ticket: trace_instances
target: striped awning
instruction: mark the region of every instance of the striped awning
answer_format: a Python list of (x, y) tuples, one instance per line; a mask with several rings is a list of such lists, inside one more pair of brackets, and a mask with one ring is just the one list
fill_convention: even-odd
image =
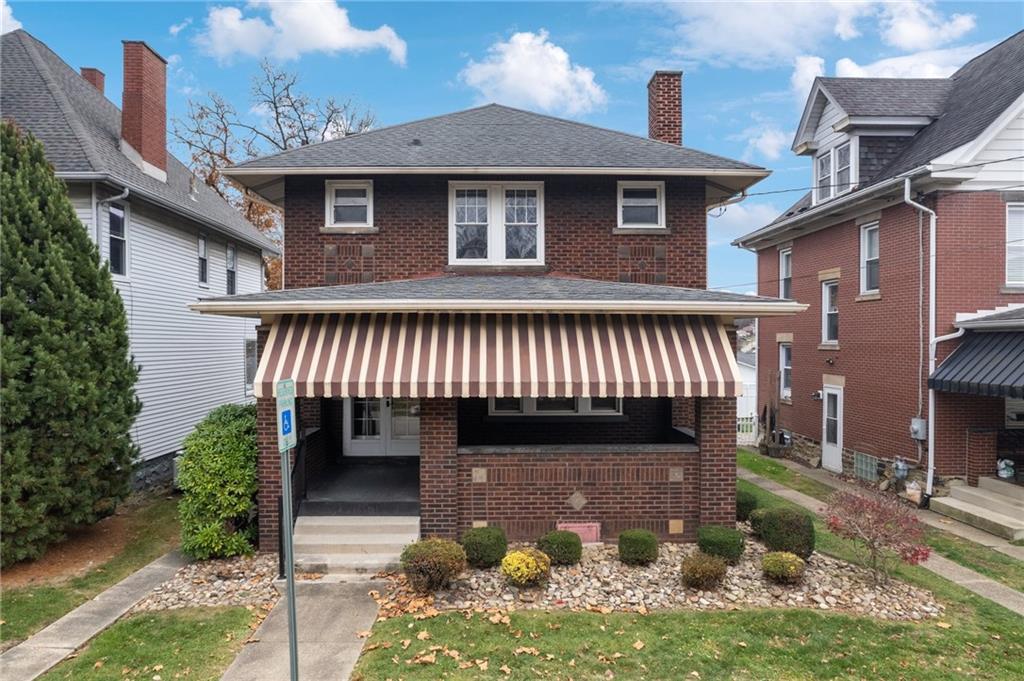
[(272, 396), (275, 383), (282, 378), (294, 378), (298, 397), (646, 397), (739, 396), (743, 387), (724, 327), (712, 317), (675, 315), (403, 313), (295, 314), (282, 316), (273, 324), (256, 373), (255, 390), (257, 397)]

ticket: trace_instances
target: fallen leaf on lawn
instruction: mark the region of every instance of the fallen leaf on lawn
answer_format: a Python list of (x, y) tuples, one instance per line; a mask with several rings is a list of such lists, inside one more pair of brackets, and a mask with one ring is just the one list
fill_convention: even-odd
[(466, 660), (468, 661), (459, 662), (458, 668), (461, 670), (467, 669), (473, 666), (474, 666), (474, 662)]
[(158, 664), (153, 666), (153, 671), (157, 672), (161, 671), (164, 667), (164, 665), (160, 664)]
[(417, 655), (412, 658), (411, 662), (418, 664), (436, 664), (436, 653), (434, 652), (429, 653), (430, 654)]
[(575, 659), (572, 659), (568, 664), (569, 667), (574, 667), (576, 666)]
[(446, 648), (442, 651), (445, 656), (457, 661), (461, 659), (461, 654), (459, 651)]
[(540, 652), (537, 648), (533, 647), (518, 647), (513, 651), (515, 656), (522, 654), (527, 654), (535, 656), (539, 656)]
[(743, 641), (736, 642), (738, 646), (745, 648), (747, 647), (747, 643)]
[(511, 669), (506, 665), (502, 665), (499, 669), (505, 674), (507, 675), (511, 675)]
[(416, 638), (421, 641), (425, 640), (429, 640), (431, 638), (431, 634), (426, 630), (422, 630), (416, 634)]
[(104, 665), (104, 661), (102, 660), (97, 660), (94, 664), (94, 669), (98, 669), (102, 667)]
[(612, 656), (613, 659), (618, 659), (624, 657), (624, 654), (620, 652), (614, 652)]
[(476, 660), (476, 664), (478, 668), (482, 671), (488, 671), (489, 661), (487, 660)]
[(392, 647), (392, 643), (388, 641), (377, 643), (373, 643), (366, 646), (365, 649), (367, 652), (372, 651), (378, 649), (388, 649)]
[(645, 645), (642, 641), (638, 640), (631, 644), (633, 648), (637, 650), (642, 650), (645, 646)]
[(952, 627), (951, 623), (943, 621), (941, 621), (936, 623), (936, 626), (940, 628), (947, 629), (948, 629)]
[(510, 624), (510, 618), (506, 615), (500, 613), (496, 613), (492, 615), (487, 619), (493, 624)]
[(369, 637), (373, 633), (369, 630), (364, 630), (366, 631), (360, 631), (356, 634), (358, 638), (360, 638), (364, 639)]
[(992, 634), (991, 637), (992, 639), (997, 640), (1001, 640), (1001, 636), (997, 634)]
[(407, 650), (411, 643), (411, 639), (406, 639), (401, 641), (401, 645), (403, 650)]

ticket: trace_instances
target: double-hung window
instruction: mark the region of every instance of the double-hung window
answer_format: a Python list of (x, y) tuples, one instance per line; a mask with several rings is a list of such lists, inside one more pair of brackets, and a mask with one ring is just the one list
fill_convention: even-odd
[(1024, 203), (1008, 203), (1006, 209), (1006, 234), (1005, 257), (1006, 285), (1019, 287), (1024, 286)]
[(373, 228), (373, 182), (369, 180), (349, 181), (340, 181), (330, 180), (325, 182), (325, 229), (352, 230), (369, 230)]
[(575, 415), (598, 416), (613, 416), (622, 414), (622, 399), (613, 397), (599, 397), (583, 398), (567, 397), (545, 398), (500, 398), (492, 397), (489, 401), (489, 414), (497, 416), (571, 416)]
[(618, 206), (618, 227), (624, 229), (642, 229), (647, 228), (660, 229), (665, 228), (665, 189), (664, 182), (620, 181), (617, 188)]
[(503, 265), (544, 264), (544, 224), (543, 185), (539, 183), (524, 183), (482, 184), (463, 182), (451, 182), (450, 190), (449, 260), (451, 264), (482, 265)]
[(244, 342), (244, 385), (246, 394), (252, 394), (255, 377), (258, 365), (257, 346), (257, 341), (254, 339), (246, 339)]
[(113, 275), (127, 276), (128, 267), (127, 224), (125, 208), (122, 204), (111, 203), (108, 207), (108, 238), (110, 271)]
[(791, 248), (779, 249), (779, 298), (790, 299), (792, 292), (792, 252)]
[(839, 331), (839, 314), (838, 303), (839, 281), (827, 281), (822, 283), (822, 332), (821, 339), (823, 344), (837, 344)]
[(815, 158), (815, 203), (819, 203), (844, 193), (852, 188), (854, 183), (853, 176), (854, 169), (853, 158), (854, 151), (851, 142), (845, 142), (821, 153)]
[(229, 295), (235, 295), (237, 288), (237, 252), (234, 244), (228, 244), (226, 248), (226, 293)]
[(832, 196), (832, 160), (831, 149), (816, 157), (816, 186), (815, 193), (816, 201), (819, 202), (826, 200)]
[(792, 345), (788, 343), (783, 343), (779, 345), (779, 393), (780, 399), (790, 401), (792, 396)]
[(198, 282), (202, 285), (208, 284), (208, 245), (206, 235), (202, 234), (198, 235), (197, 247), (198, 269)]
[(870, 293), (877, 293), (879, 289), (879, 222), (874, 222), (861, 226), (860, 252), (860, 290), (861, 294)]

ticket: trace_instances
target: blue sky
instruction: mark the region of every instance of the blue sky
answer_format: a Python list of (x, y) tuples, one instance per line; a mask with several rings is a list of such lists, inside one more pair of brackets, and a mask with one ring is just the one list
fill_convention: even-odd
[[(356, 2), (321, 0), (282, 2), (52, 2), (0, 0), (0, 21), (5, 31), (22, 25), (74, 66), (94, 66), (107, 73), (106, 92), (119, 104), (121, 88), (121, 39), (143, 39), (169, 60), (168, 115), (181, 117), (189, 99), (215, 90), (244, 111), (249, 81), (263, 56), (299, 73), (305, 90), (318, 96), (352, 97), (375, 112), (381, 126), (495, 101), (639, 134), (646, 134), (646, 81), (655, 68), (683, 68), (685, 145), (755, 163), (774, 170), (753, 192), (806, 187), (810, 179), (810, 163), (788, 151), (807, 88), (815, 75), (944, 77), (973, 56), (1024, 26), (1024, 4), (1013, 2), (879, 2), (529, 3)], [(762, 225), (802, 195), (797, 191), (752, 198), (709, 220), (709, 285), (750, 292), (756, 279), (753, 256), (727, 245), (733, 237)]]

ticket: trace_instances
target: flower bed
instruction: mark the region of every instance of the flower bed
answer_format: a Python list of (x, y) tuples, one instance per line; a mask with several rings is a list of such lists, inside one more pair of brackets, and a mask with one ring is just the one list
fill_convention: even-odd
[(278, 599), (279, 593), (273, 584), (278, 567), (276, 554), (261, 554), (251, 557), (240, 557), (193, 562), (179, 569), (173, 577), (154, 589), (152, 593), (134, 607), (133, 612), (163, 610), (201, 606), (248, 606), (269, 610)]

